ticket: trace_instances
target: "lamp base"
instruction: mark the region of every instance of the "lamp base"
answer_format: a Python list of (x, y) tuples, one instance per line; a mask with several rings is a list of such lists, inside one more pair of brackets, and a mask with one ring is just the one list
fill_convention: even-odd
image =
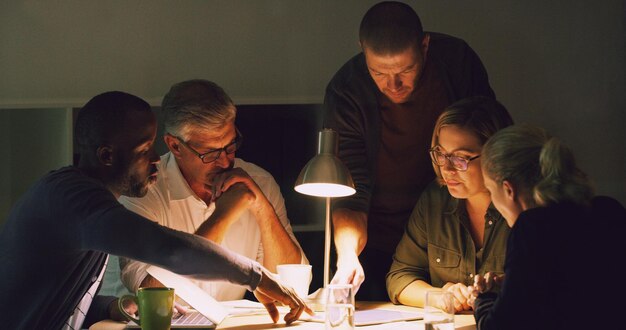
[(305, 302), (306, 302), (308, 306), (316, 312), (321, 312), (325, 311), (325, 307), (328, 293), (326, 288), (323, 287), (310, 294), (305, 298)]

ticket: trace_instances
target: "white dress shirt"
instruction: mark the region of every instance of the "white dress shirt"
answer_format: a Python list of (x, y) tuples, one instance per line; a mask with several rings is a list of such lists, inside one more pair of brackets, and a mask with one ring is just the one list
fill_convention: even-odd
[[(200, 226), (215, 210), (215, 203), (207, 204), (196, 195), (191, 189), (181, 173), (174, 156), (169, 152), (161, 156), (161, 161), (158, 167), (159, 172), (157, 182), (149, 188), (148, 194), (141, 198), (132, 198), (123, 196), (118, 199), (125, 207), (164, 226), (189, 233), (194, 233)], [(245, 210), (239, 220), (232, 224), (227, 231), (221, 244), (224, 247), (257, 261), (262, 264), (264, 252), (261, 242), (261, 236), (257, 221), (252, 213)], [(246, 171), (259, 187), (272, 205), (280, 221), (293, 241), (301, 251), (301, 263), (309, 264), (293, 233), (290, 223), (287, 217), (285, 204), (278, 185), (268, 172), (255, 165), (236, 158), (233, 167), (239, 167)], [(220, 301), (242, 299), (245, 293), (245, 287), (231, 284), (227, 282), (214, 282), (191, 280), (216, 299)], [(137, 261), (120, 258), (122, 283), (132, 292), (136, 291), (147, 274), (146, 270), (148, 265)]]

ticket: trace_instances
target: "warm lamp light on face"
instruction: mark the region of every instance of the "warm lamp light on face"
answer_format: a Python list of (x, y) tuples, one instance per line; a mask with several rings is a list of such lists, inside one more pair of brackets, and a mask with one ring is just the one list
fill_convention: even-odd
[[(307, 163), (300, 173), (295, 185), (295, 190), (300, 193), (313, 196), (322, 197), (326, 197), (325, 241), (324, 248), (324, 289), (329, 284), (330, 236), (330, 198), (335, 197), (342, 197), (351, 195), (356, 192), (352, 178), (347, 168), (339, 159), (336, 155), (338, 148), (338, 139), (337, 134), (334, 130), (328, 129), (323, 129), (319, 134), (317, 155)], [(309, 300), (319, 305), (324, 305), (325, 293), (321, 288), (309, 296)]]

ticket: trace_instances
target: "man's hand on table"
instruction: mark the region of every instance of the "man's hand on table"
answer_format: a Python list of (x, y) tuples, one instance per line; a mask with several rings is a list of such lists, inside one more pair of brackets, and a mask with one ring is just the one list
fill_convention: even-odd
[[(128, 321), (128, 318), (124, 316), (118, 308), (118, 304), (119, 298), (109, 304), (109, 317), (113, 320), (122, 322)], [(126, 312), (130, 315), (137, 315), (138, 311), (138, 307), (134, 300), (128, 299), (123, 300), (123, 307)]]
[(360, 263), (356, 254), (351, 254), (339, 257), (337, 264), (337, 271), (331, 281), (332, 284), (352, 284), (354, 291), (355, 296), (358, 291), (365, 278), (364, 271)]

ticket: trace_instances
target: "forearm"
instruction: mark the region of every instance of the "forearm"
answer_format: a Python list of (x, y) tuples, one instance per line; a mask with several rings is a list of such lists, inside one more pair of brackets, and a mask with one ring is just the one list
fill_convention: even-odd
[[(187, 234), (158, 225), (125, 209), (121, 205), (114, 210), (109, 210), (106, 217), (95, 224), (96, 230), (89, 230), (86, 236), (84, 249), (98, 250), (166, 268), (176, 273), (203, 280), (224, 280), (254, 289), (258, 283), (260, 276), (259, 264), (225, 249), (213, 242), (192, 234)], [(136, 239), (142, 237), (141, 241)]]
[(163, 287), (166, 285), (164, 285), (159, 281), (150, 275), (148, 274), (142, 281), (140, 285), (140, 287)]
[(236, 220), (236, 215), (230, 214), (223, 214), (217, 210), (206, 220), (202, 223), (200, 227), (196, 230), (195, 234), (210, 240), (218, 244), (221, 244), (230, 225), (232, 223)]
[(419, 307), (423, 307), (425, 302), (425, 295), (428, 290), (433, 290), (433, 287), (428, 283), (422, 280), (416, 280), (407, 286), (398, 294), (397, 299), (401, 304), (411, 306)]
[(226, 188), (215, 202), (215, 208), (212, 214), (201, 225), (196, 231), (195, 234), (208, 239), (218, 244), (222, 242), (231, 225), (240, 219), (241, 215), (247, 210), (253, 197), (253, 193), (249, 189), (243, 182), (238, 182)]
[(367, 242), (367, 217), (366, 213), (342, 208), (333, 211), (333, 228), (335, 233), (334, 240), (338, 255), (338, 259), (345, 257), (356, 255), (357, 256), (362, 252)]
[(292, 239), (289, 234), (281, 223), (272, 206), (268, 204), (267, 206), (258, 209), (255, 213), (258, 221), (261, 234), (261, 243), (265, 252), (263, 255), (263, 264), (265, 268), (275, 273), (277, 264), (299, 264), (302, 259), (301, 250)]

